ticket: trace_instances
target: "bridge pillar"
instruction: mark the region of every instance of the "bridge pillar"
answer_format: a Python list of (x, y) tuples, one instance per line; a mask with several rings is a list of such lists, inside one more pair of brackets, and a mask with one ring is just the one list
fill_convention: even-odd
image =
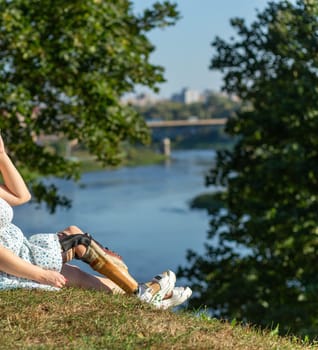
[(169, 138), (164, 138), (162, 141), (162, 150), (164, 155), (168, 157), (170, 157), (171, 153), (171, 142)]

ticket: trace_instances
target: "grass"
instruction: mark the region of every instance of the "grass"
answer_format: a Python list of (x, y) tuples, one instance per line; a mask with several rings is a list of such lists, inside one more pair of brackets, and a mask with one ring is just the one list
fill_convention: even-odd
[(188, 311), (178, 312), (155, 310), (149, 305), (140, 303), (137, 299), (124, 296), (119, 296), (106, 295), (101, 292), (68, 289), (57, 292), (47, 292), (35, 290), (13, 290), (0, 292), (0, 326), (1, 332), (0, 349), (75, 349), (79, 350), (102, 349), (213, 349), (257, 350), (274, 349), (280, 350), (289, 349), (318, 349), (315, 344), (309, 344), (296, 339), (279, 337), (275, 332), (260, 331), (253, 327), (244, 326), (222, 322), (207, 317), (204, 313), (200, 316), (196, 317)]

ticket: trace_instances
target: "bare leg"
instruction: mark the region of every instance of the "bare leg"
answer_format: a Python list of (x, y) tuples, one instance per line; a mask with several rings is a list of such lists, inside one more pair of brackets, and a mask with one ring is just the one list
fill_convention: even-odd
[(109, 293), (118, 294), (124, 294), (124, 291), (121, 289), (109, 279), (93, 275), (85, 272), (78, 267), (73, 265), (68, 264), (64, 264), (61, 272), (67, 280), (66, 287), (77, 287), (85, 289), (90, 289), (104, 291)]

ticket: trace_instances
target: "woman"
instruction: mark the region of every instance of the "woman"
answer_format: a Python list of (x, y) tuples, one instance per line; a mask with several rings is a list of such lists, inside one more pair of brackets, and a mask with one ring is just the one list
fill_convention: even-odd
[[(89, 235), (84, 233), (76, 226), (71, 226), (58, 233), (45, 233), (33, 235), (28, 240), (19, 228), (12, 223), (13, 213), (12, 206), (20, 205), (30, 200), (31, 195), (21, 175), (12, 162), (5, 149), (2, 138), (0, 134), (0, 172), (4, 181), (0, 188), (0, 289), (21, 288), (39, 288), (49, 290), (57, 290), (61, 288), (70, 286), (116, 293), (127, 293), (136, 296), (141, 300), (163, 309), (179, 305), (189, 298), (192, 292), (188, 287), (175, 287), (175, 274), (170, 270), (154, 277), (149, 283), (138, 283), (128, 272), (128, 268), (118, 255), (103, 247)], [(74, 258), (80, 259), (88, 263), (95, 270), (102, 274), (102, 277), (86, 273), (79, 268), (67, 263)]]

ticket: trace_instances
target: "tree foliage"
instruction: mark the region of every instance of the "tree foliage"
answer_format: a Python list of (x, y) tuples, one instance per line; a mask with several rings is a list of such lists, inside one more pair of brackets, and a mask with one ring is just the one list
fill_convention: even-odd
[[(175, 5), (167, 1), (155, 3), (152, 7), (139, 14), (134, 14), (132, 1), (126, 0), (111, 1), (91, 0), (78, 1), (20, 0), (0, 0), (0, 126), (11, 155), (19, 166), (30, 175), (31, 173), (46, 176), (52, 175), (72, 179), (78, 178), (79, 173), (75, 163), (48, 151), (38, 142), (41, 135), (62, 135), (69, 140), (76, 140), (83, 145), (104, 164), (113, 164), (119, 161), (120, 145), (123, 140), (131, 142), (148, 142), (149, 134), (144, 121), (133, 109), (120, 103), (123, 93), (132, 92), (136, 83), (158, 90), (158, 84), (164, 81), (163, 68), (150, 63), (150, 56), (154, 48), (145, 34), (154, 28), (173, 25), (179, 16)], [(34, 197), (38, 201), (46, 201), (50, 209), (54, 210), (57, 204), (68, 204), (68, 200), (59, 194), (55, 185), (47, 185), (29, 175)]]
[(224, 203), (217, 209), (210, 205), (212, 213), (205, 254), (201, 256), (192, 251), (188, 253), (189, 266), (181, 269), (180, 274), (190, 279), (197, 296), (191, 301), (194, 306), (207, 305), (215, 316), (235, 319), (271, 327), (278, 324), (281, 332), (295, 332), (316, 337), (318, 321), (318, 272), (317, 267), (318, 245), (318, 73), (318, 2), (313, 0), (298, 0), (295, 4), (288, 1), (270, 2), (263, 12), (258, 12), (255, 21), (248, 26), (242, 19), (232, 19), (232, 25), (237, 31), (237, 37), (228, 41), (217, 38), (212, 42), (216, 51), (210, 66), (224, 73), (224, 90), (240, 96), (244, 105), (236, 117), (230, 120), (226, 127), (228, 133), (240, 137), (233, 151), (218, 152), (216, 164), (207, 177), (207, 185), (215, 185), (214, 201)]

